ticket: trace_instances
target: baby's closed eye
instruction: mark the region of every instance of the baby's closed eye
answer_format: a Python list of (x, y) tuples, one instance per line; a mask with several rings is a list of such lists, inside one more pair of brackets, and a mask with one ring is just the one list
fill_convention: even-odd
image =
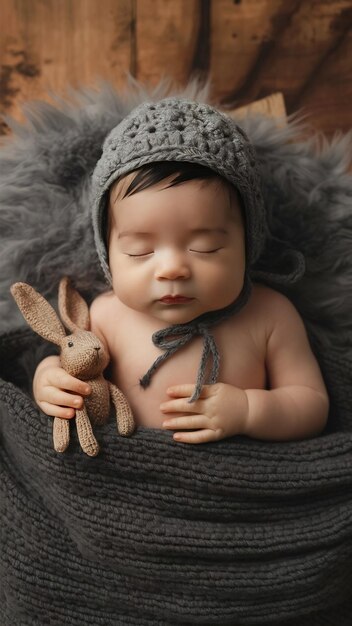
[[(222, 249), (222, 247), (217, 247), (213, 249), (195, 249), (189, 248), (190, 252), (194, 252), (202, 254), (207, 254), (214, 253)], [(201, 248), (201, 246), (198, 247)]]
[(196, 236), (189, 240), (187, 247), (191, 252), (204, 253), (214, 253), (224, 248), (224, 233), (215, 233), (204, 233)]
[(154, 251), (147, 251), (149, 252), (133, 253), (123, 253), (126, 255), (130, 257), (145, 257), (150, 255), (153, 254)]

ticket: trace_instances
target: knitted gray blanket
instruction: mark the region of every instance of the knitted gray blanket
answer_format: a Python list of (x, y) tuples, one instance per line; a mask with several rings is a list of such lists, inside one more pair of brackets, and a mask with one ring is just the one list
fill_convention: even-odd
[[(124, 101), (106, 87), (99, 93), (80, 93), (78, 105), (61, 105), (60, 109), (37, 104), (30, 114), (31, 125), (16, 129), (16, 136), (0, 153), (0, 278), (2, 315), (0, 341), (0, 626), (139, 625), (202, 624), (244, 626), (350, 626), (352, 622), (352, 358), (351, 285), (352, 181), (346, 173), (348, 141), (341, 138), (318, 154), (312, 141), (288, 142), (296, 128), (278, 129), (264, 118), (248, 119), (244, 124), (259, 153), (272, 233), (299, 246), (307, 258), (307, 275), (288, 294), (303, 316), (329, 390), (331, 407), (328, 430), (319, 438), (295, 443), (265, 443), (240, 437), (200, 446), (186, 446), (173, 441), (170, 433), (140, 428), (132, 438), (119, 438), (113, 418), (95, 431), (103, 452), (93, 460), (81, 452), (73, 428), (70, 449), (61, 456), (52, 449), (52, 420), (38, 411), (30, 397), (31, 378), (36, 364), (47, 348), (29, 329), (21, 327), (16, 309), (8, 294), (8, 285), (16, 280), (29, 281), (54, 302), (59, 278), (66, 273), (74, 277), (77, 287), (91, 297), (104, 287), (90, 239), (85, 203), (90, 172), (98, 156), (103, 137), (136, 101), (147, 97), (139, 88)], [(285, 261), (269, 248), (261, 263), (275, 263), (280, 272)], [(205, 97), (200, 93), (191, 86), (186, 95)]]

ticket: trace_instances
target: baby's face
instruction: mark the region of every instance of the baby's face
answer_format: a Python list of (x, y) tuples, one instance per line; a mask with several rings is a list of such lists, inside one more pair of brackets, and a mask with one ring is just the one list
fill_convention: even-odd
[(159, 184), (121, 199), (114, 200), (114, 188), (111, 192), (109, 220), (110, 224), (108, 241), (109, 263), (115, 295), (127, 306), (159, 320), (167, 325), (185, 323), (206, 312), (222, 308), (232, 303), (239, 295), (243, 286), (245, 269), (245, 244), (244, 227), (238, 201), (225, 185), (220, 184), (218, 180), (208, 181), (193, 180), (166, 189), (167, 181), (163, 181)]

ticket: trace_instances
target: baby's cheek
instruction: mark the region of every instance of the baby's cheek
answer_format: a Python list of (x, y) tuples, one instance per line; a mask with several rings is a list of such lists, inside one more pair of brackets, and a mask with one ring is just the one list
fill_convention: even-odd
[(233, 302), (239, 295), (242, 289), (244, 280), (244, 275), (241, 271), (236, 273), (232, 266), (231, 271), (228, 266), (222, 267), (218, 272), (210, 273), (207, 278), (208, 285), (211, 287), (212, 309), (222, 308), (227, 306)]
[(120, 301), (128, 307), (135, 310), (143, 310), (147, 292), (148, 291), (146, 281), (141, 280), (127, 272), (121, 272), (121, 274), (113, 280), (113, 289), (115, 294)]

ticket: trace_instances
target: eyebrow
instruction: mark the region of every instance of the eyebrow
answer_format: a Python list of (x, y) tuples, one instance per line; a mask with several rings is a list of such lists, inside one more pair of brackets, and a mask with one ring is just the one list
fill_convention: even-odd
[[(197, 228), (195, 229), (190, 229), (190, 234), (207, 234), (211, 233), (222, 234), (227, 234), (227, 230), (223, 228)], [(152, 237), (154, 233), (139, 231), (126, 230), (128, 231), (123, 231), (118, 234), (118, 239), (121, 239), (125, 237), (135, 236), (140, 237)]]

